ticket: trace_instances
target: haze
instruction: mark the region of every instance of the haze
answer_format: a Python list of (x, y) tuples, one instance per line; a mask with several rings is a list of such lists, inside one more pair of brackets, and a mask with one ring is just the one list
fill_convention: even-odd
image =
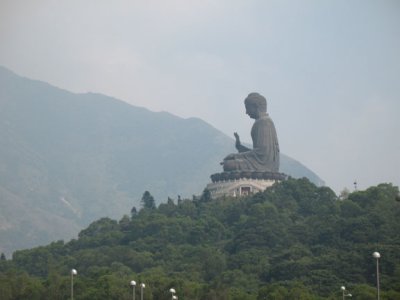
[(400, 1), (187, 1), (116, 1), (40, 0), (34, 1), (0, 0), (0, 64), (23, 76), (44, 81), (73, 92), (94, 92), (106, 94), (154, 111), (167, 111), (182, 117), (199, 117), (230, 136), (237, 130), (243, 141), (250, 142), (250, 130), (252, 122), (244, 113), (243, 99), (253, 90), (267, 97), (269, 112), (276, 126), (282, 152), (298, 160), (314, 171), (337, 193), (345, 187), (352, 189), (355, 180), (360, 190), (385, 181), (400, 185), (400, 120), (398, 116), (400, 109)]

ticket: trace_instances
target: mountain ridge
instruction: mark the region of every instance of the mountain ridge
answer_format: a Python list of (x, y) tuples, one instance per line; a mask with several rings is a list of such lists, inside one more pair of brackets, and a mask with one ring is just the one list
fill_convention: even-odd
[[(0, 252), (8, 253), (22, 247), (30, 247), (56, 239), (68, 239), (76, 235), (79, 229), (95, 219), (105, 216), (116, 218), (123, 212), (129, 211), (131, 207), (140, 205), (140, 197), (144, 190), (151, 191), (158, 203), (166, 201), (163, 197), (190, 197), (194, 194), (200, 194), (208, 182), (210, 174), (221, 171), (219, 163), (225, 155), (234, 151), (234, 140), (199, 118), (180, 118), (168, 112), (152, 112), (146, 108), (134, 106), (115, 98), (96, 93), (72, 93), (41, 81), (21, 77), (1, 66), (0, 69), (0, 204), (10, 208), (7, 214), (0, 212)], [(294, 160), (282, 155), (281, 170), (294, 177), (307, 176), (312, 182), (323, 183), (313, 172)], [(13, 241), (13, 236), (20, 236), (17, 247)], [(12, 229), (1, 230), (6, 224), (13, 224)]]

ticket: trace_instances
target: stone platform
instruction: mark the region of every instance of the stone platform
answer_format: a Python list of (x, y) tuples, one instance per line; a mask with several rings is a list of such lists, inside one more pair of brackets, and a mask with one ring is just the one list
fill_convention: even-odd
[(234, 197), (239, 196), (243, 196), (253, 194), (262, 191), (271, 186), (276, 182), (284, 180), (288, 177), (284, 173), (261, 172), (223, 172), (211, 175), (212, 183), (209, 183), (206, 188), (209, 190), (212, 198), (217, 198), (225, 195)]

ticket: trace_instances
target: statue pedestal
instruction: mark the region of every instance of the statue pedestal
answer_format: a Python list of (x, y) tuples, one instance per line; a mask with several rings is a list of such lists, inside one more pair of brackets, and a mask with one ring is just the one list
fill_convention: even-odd
[(281, 173), (259, 172), (224, 172), (211, 175), (212, 183), (209, 183), (206, 188), (209, 190), (212, 198), (216, 198), (224, 196), (234, 196), (232, 197), (243, 196), (253, 194), (263, 191), (275, 183), (286, 179), (286, 175)]

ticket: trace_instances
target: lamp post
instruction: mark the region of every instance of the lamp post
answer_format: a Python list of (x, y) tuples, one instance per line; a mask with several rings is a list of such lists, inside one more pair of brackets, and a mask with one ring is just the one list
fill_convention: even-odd
[(143, 283), (140, 284), (141, 292), (141, 300), (143, 300), (143, 289), (145, 288), (145, 284)]
[(348, 293), (350, 294), (345, 294), (346, 289), (345, 286), (341, 286), (342, 295), (342, 299), (344, 300), (346, 296), (347, 297), (352, 297), (352, 294)]
[(380, 300), (380, 292), (379, 275), (379, 259), (381, 256), (379, 252), (375, 252), (372, 254), (373, 256), (376, 260), (376, 272), (377, 288), (377, 299)]
[(132, 293), (132, 299), (135, 300), (135, 291), (136, 281), (132, 280), (130, 283), (130, 285), (131, 285), (133, 290)]
[(169, 291), (171, 294), (172, 300), (177, 299), (177, 296), (175, 296), (176, 290), (174, 288), (170, 288)]
[(345, 286), (341, 286), (342, 296), (342, 300), (346, 299), (345, 298), (345, 290), (346, 290)]
[(74, 276), (78, 275), (77, 274), (77, 270), (75, 269), (71, 269), (71, 300), (73, 300), (74, 296), (74, 285), (73, 280)]

